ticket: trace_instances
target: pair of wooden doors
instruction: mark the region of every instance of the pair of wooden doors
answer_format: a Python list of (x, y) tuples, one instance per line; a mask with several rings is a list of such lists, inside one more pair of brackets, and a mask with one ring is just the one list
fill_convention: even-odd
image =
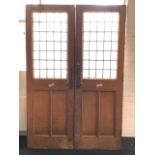
[(27, 69), (27, 81), (28, 125), (28, 146), (31, 148), (47, 148), (62, 149), (66, 148), (71, 149), (119, 149), (121, 142), (121, 127), (122, 105), (123, 70), (124, 44), (125, 18), (125, 6), (83, 6), (79, 5), (75, 6), (69, 5), (28, 5), (26, 9), (26, 25)]

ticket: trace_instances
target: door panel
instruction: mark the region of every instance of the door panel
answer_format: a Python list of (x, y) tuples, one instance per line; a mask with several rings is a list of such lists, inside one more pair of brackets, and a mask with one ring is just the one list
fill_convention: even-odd
[(28, 146), (32, 148), (37, 147), (42, 148), (73, 148), (73, 115), (74, 93), (74, 75), (72, 73), (74, 66), (74, 23), (75, 15), (74, 6), (50, 6), (46, 5), (42, 6), (34, 5), (28, 5), (27, 8), (26, 28), (27, 32), (27, 78), (28, 108)]
[(76, 98), (75, 103), (75, 148), (100, 149), (119, 149), (121, 144), (121, 125), (122, 103), (123, 73), (123, 68), (124, 34), (125, 12), (125, 6), (76, 6), (76, 22), (78, 26), (76, 29), (77, 34), (76, 37), (76, 45), (77, 49), (76, 58), (76, 89), (75, 93)]
[[(33, 113), (34, 121), (33, 125), (34, 129), (34, 134), (37, 135), (46, 135), (48, 136), (50, 132), (49, 131), (49, 114), (48, 109), (50, 108), (49, 105), (50, 107), (49, 100), (49, 95), (47, 91), (37, 91), (39, 92), (34, 92), (33, 95)], [(40, 112), (41, 110), (41, 114)]]
[(96, 105), (96, 92), (91, 92), (87, 91), (89, 92), (83, 92), (82, 97), (82, 131), (83, 135), (96, 135), (96, 118), (97, 114)]
[(55, 92), (51, 93), (51, 111), (52, 117), (51, 115), (52, 120), (51, 125), (52, 123), (52, 135), (66, 135), (67, 133), (67, 96), (66, 92), (62, 92), (62, 91), (60, 92)]
[(115, 108), (115, 93), (113, 92), (100, 92), (99, 95), (99, 119), (98, 117), (99, 121), (99, 135), (105, 135), (114, 136), (114, 130), (115, 132), (114, 124), (115, 126), (114, 122), (115, 124), (114, 118), (115, 112), (114, 114)]

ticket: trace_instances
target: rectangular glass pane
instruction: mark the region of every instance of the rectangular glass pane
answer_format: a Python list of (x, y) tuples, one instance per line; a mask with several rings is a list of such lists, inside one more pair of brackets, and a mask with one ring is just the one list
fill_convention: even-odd
[(34, 78), (53, 79), (65, 79), (67, 78), (67, 74), (68, 66), (67, 67), (68, 62), (68, 58), (67, 54), (68, 50), (68, 14), (65, 12), (40, 12), (38, 13), (33, 13), (32, 20), (33, 18), (33, 27), (32, 31), (33, 39), (33, 74)]
[(116, 79), (117, 71), (118, 52), (119, 32), (119, 13), (117, 12), (86, 12), (84, 13), (83, 14), (83, 18), (82, 35), (83, 33), (82, 41), (83, 57), (82, 55), (83, 63), (83, 78), (86, 79)]

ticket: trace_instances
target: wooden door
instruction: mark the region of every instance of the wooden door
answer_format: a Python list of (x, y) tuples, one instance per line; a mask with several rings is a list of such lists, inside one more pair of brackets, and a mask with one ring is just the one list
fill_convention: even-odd
[(72, 73), (74, 68), (74, 29), (75, 25), (74, 18), (75, 20), (74, 6), (59, 6), (35, 5), (37, 6), (28, 5), (26, 9), (26, 20), (27, 62), (27, 82), (28, 124), (28, 146), (31, 148), (73, 148), (73, 115), (74, 93), (74, 74)]
[(75, 147), (82, 149), (119, 149), (121, 142), (121, 128), (122, 106), (123, 71), (124, 43), (125, 15), (125, 6), (77, 6), (76, 9), (76, 77), (76, 86), (75, 117), (75, 130), (74, 128), (75, 136)]
[(76, 6), (76, 14), (74, 6), (40, 5), (35, 6), (29, 5), (27, 8), (26, 25), (27, 51), (27, 80), (28, 112), (28, 146), (32, 148), (60, 148), (93, 149), (116, 149), (120, 148), (121, 140), (121, 127), (122, 105), (123, 71), (124, 47), (125, 11), (125, 6)]

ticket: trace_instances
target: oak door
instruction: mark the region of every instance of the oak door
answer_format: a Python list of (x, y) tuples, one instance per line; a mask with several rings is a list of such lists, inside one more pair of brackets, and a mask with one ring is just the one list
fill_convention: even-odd
[(74, 23), (75, 15), (73, 6), (48, 6), (44, 5), (34, 6), (28, 5), (27, 8), (26, 24), (27, 52), (27, 84), (28, 92), (27, 90), (28, 100), (28, 146), (32, 148), (73, 148), (73, 118), (74, 90), (73, 86), (74, 76), (73, 72), (74, 66)]
[(124, 44), (125, 14), (125, 6), (73, 6), (41, 5), (35, 6), (29, 5), (27, 8), (26, 29), (27, 40), (27, 73), (28, 117), (28, 146), (32, 148), (58, 148), (97, 149), (116, 149), (120, 148), (121, 140), (121, 126), (122, 104), (123, 70)]
[(74, 129), (75, 137), (75, 148), (92, 149), (116, 149), (120, 148), (121, 140), (121, 127), (122, 105), (123, 72), (124, 43), (125, 14), (125, 6), (77, 6), (76, 9), (76, 58), (76, 73), (76, 89), (75, 94), (76, 98), (75, 103), (75, 131)]

